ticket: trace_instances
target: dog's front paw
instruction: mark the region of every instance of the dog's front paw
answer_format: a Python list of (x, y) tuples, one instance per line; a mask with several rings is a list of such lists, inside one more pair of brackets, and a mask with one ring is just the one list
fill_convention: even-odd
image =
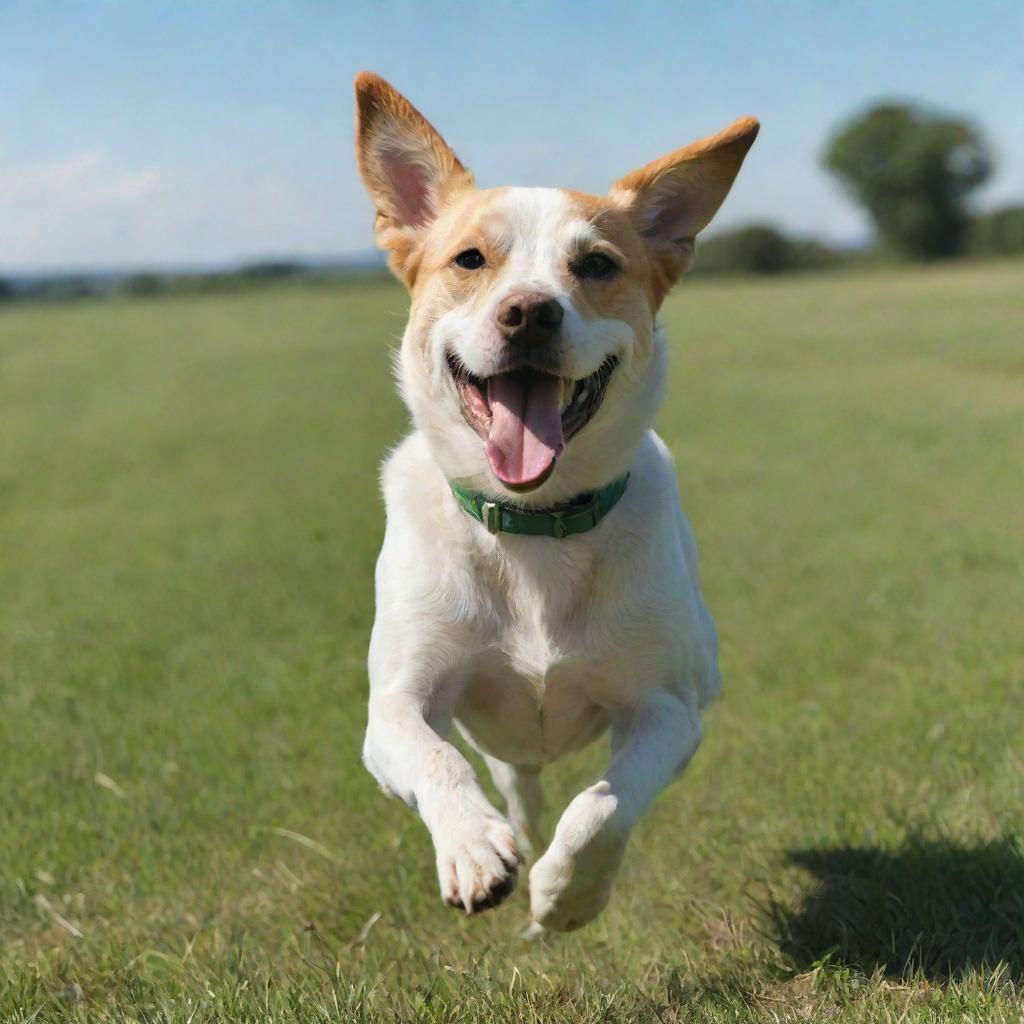
[(563, 814), (550, 847), (532, 868), (529, 878), (532, 917), (536, 923), (555, 931), (570, 931), (589, 923), (604, 909), (610, 898), (612, 886), (626, 846), (628, 835), (615, 820), (617, 800), (610, 794), (606, 783), (599, 783), (575, 798)]
[(520, 859), (512, 827), (500, 818), (482, 817), (473, 825), (461, 825), (438, 846), (437, 864), (442, 898), (447, 904), (464, 909), (467, 914), (474, 914), (498, 905), (515, 890)]

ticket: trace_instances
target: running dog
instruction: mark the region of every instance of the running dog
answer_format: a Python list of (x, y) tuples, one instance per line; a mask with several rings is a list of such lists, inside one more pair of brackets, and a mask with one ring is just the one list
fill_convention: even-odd
[[(370, 699), (363, 761), (382, 787), (419, 812), (433, 839), (442, 899), (470, 914), (495, 906), (513, 891), (524, 853), (537, 856), (529, 875), (531, 916), (539, 927), (570, 931), (590, 921), (605, 907), (632, 830), (648, 804), (688, 765), (702, 737), (701, 713), (720, 689), (715, 627), (701, 596), (694, 538), (681, 508), (671, 455), (651, 427), (665, 388), (666, 342), (657, 314), (666, 294), (693, 262), (694, 240), (722, 204), (759, 129), (750, 117), (623, 176), (601, 197), (558, 188), (475, 188), (472, 175), (429, 122), (383, 78), (364, 72), (356, 77), (357, 164), (376, 211), (376, 238), (412, 299), (396, 373), (415, 428), (388, 457), (381, 473), (388, 521), (376, 573), (376, 615), (369, 655)], [(546, 844), (540, 827), (540, 769), (608, 732), (612, 756), (603, 774), (569, 803)], [(453, 725), (482, 757), (507, 808), (504, 814), (492, 805), (465, 756), (449, 741)]]

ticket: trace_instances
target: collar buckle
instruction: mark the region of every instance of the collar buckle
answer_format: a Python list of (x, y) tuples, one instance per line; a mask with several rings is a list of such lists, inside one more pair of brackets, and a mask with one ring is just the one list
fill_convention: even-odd
[(481, 517), (483, 524), (490, 534), (495, 535), (502, 532), (502, 511), (500, 507), (496, 502), (486, 501), (481, 504)]

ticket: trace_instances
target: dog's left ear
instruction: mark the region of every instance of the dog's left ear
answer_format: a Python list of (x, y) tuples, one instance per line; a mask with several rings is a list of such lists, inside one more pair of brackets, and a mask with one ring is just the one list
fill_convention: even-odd
[(473, 178), (441, 136), (413, 105), (384, 79), (370, 72), (361, 72), (355, 78), (357, 163), (365, 186), (377, 210), (376, 233), (378, 245), (390, 252), (392, 269), (410, 285), (415, 272), (411, 257), (421, 230), (434, 219), (448, 198), (455, 192), (473, 186)]
[(656, 289), (659, 303), (667, 289), (691, 266), (695, 236), (708, 225), (727, 195), (747, 153), (757, 136), (760, 122), (750, 116), (737, 120), (721, 132), (673, 152), (621, 178), (612, 186), (611, 195), (618, 203), (626, 206), (652, 254), (659, 279)]

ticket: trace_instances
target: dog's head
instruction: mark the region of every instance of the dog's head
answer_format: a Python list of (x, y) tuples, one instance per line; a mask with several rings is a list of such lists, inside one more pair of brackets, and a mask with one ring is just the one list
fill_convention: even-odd
[(409, 102), (380, 77), (365, 72), (356, 77), (358, 165), (377, 210), (377, 243), (390, 254), (390, 267), (409, 289), (413, 303), (401, 351), (400, 384), (411, 411), (447, 478), (495, 495), (510, 491), (533, 504), (551, 503), (598, 486), (623, 473), (660, 400), (664, 373), (664, 345), (654, 321), (665, 294), (692, 262), (694, 239), (721, 205), (759, 128), (754, 118), (739, 119), (721, 133), (676, 151), (619, 179), (604, 198), (548, 187), (475, 189), (472, 176), (437, 132)]

